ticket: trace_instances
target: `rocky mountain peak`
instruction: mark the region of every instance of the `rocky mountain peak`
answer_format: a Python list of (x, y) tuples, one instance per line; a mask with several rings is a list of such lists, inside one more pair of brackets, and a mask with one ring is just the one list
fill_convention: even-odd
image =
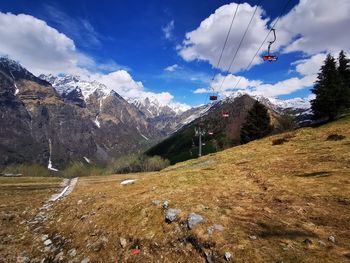
[(26, 69), (22, 67), (20, 63), (9, 58), (5, 56), (1, 57), (0, 58), (0, 71), (15, 82), (21, 80), (28, 80), (36, 82), (41, 85), (42, 85), (46, 86), (50, 84), (46, 81), (36, 77)]

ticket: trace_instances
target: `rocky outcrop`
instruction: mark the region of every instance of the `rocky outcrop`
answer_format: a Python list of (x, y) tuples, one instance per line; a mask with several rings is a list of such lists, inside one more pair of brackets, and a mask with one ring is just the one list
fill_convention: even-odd
[(2, 57), (0, 61), (0, 119), (1, 123), (0, 130), (0, 165), (5, 165), (13, 163), (36, 162), (47, 166), (50, 160), (54, 167), (60, 169), (73, 160), (82, 160), (86, 157), (93, 162), (102, 162), (136, 150), (142, 143), (159, 138), (161, 134), (147, 122), (145, 117), (135, 106), (130, 104), (115, 92), (104, 93), (100, 90), (95, 90), (87, 99), (79, 88), (73, 88), (66, 92), (58, 92), (49, 82), (36, 77), (14, 61)]

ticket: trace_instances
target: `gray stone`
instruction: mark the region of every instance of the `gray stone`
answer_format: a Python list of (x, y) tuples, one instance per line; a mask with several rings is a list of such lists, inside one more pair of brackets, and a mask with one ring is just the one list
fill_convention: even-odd
[(213, 224), (212, 226), (208, 227), (207, 231), (209, 235), (213, 234), (215, 230), (216, 231), (220, 231), (220, 232), (224, 230), (224, 227), (222, 225), (218, 224)]
[(321, 240), (319, 240), (318, 243), (320, 246), (324, 246), (325, 248), (326, 244), (326, 243)]
[(181, 210), (179, 209), (168, 209), (166, 213), (166, 214), (165, 218), (166, 222), (170, 223), (176, 220), (177, 220), (177, 216), (181, 213)]
[(203, 217), (200, 215), (194, 213), (190, 213), (187, 218), (187, 224), (189, 229), (192, 229), (195, 225), (200, 224), (204, 221)]
[(336, 241), (335, 237), (331, 235), (331, 236), (328, 237), (328, 240), (333, 243), (337, 242)]
[(69, 257), (75, 257), (77, 253), (76, 249), (72, 248), (74, 249), (70, 249), (67, 254), (68, 254)]
[(20, 263), (29, 263), (30, 261), (30, 259), (28, 257), (24, 256), (18, 256), (17, 259), (17, 261), (15, 262)]
[(49, 238), (50, 237), (46, 234), (44, 235), (43, 236), (42, 234), (41, 239), (43, 242)]
[(230, 261), (232, 257), (232, 254), (229, 252), (225, 252), (224, 257), (226, 261)]
[(90, 259), (91, 258), (87, 257), (85, 258), (80, 262), (83, 263), (89, 263), (90, 261)]
[(120, 239), (120, 243), (119, 241), (121, 247), (124, 248), (127, 246), (127, 240), (126, 239), (121, 237)]
[(249, 239), (252, 240), (257, 240), (257, 237), (254, 235), (249, 235)]
[(46, 239), (44, 242), (45, 247), (46, 246), (50, 246), (52, 243), (53, 242), (49, 239)]
[(306, 239), (302, 242), (308, 246), (312, 245), (312, 241), (310, 239)]
[(163, 206), (164, 209), (168, 209), (169, 207), (169, 201), (164, 201)]
[(159, 206), (161, 202), (160, 200), (153, 200), (152, 203), (157, 206)]
[(59, 262), (63, 261), (64, 257), (64, 252), (62, 251), (56, 255), (54, 259), (55, 262)]

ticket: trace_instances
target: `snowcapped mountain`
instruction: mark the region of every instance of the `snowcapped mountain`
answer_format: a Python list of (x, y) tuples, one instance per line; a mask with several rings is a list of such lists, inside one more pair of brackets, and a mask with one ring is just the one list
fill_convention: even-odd
[(248, 95), (265, 105), (270, 107), (275, 110), (279, 111), (280, 110), (293, 109), (297, 109), (308, 110), (311, 108), (310, 99), (308, 98), (296, 98), (285, 100), (283, 100), (275, 98), (269, 98), (262, 95), (252, 95), (248, 93), (239, 91), (232, 94), (224, 99), (224, 100), (228, 100), (232, 101), (238, 97), (240, 97), (244, 95)]
[[(85, 100), (92, 94), (97, 91), (101, 97), (108, 96), (111, 92), (115, 92), (107, 86), (96, 81), (88, 81), (83, 79), (79, 76), (68, 75), (56, 76), (50, 74), (46, 75), (43, 74), (38, 77), (50, 83), (56, 90), (59, 94), (65, 96), (75, 90), (80, 90)], [(168, 116), (179, 115), (186, 111), (192, 107), (183, 104), (174, 102), (166, 103), (161, 102), (158, 98), (153, 96), (141, 98), (135, 99), (127, 99), (128, 102), (134, 105), (148, 118), (153, 118), (161, 116)]]
[(132, 99), (128, 100), (129, 102), (133, 104), (149, 118), (153, 118), (161, 116), (170, 116), (179, 115), (192, 108), (188, 106), (180, 103), (172, 102), (167, 104), (163, 103), (158, 99), (155, 97), (150, 96), (150, 97), (141, 98), (137, 99)]
[(108, 88), (103, 84), (96, 81), (88, 81), (84, 80), (79, 76), (68, 75), (56, 76), (50, 74), (48, 75), (42, 74), (38, 77), (50, 83), (56, 90), (60, 95), (67, 94), (71, 93), (73, 90), (80, 89), (85, 100), (92, 94), (96, 91), (100, 91), (101, 95), (106, 95), (110, 94), (112, 90)]

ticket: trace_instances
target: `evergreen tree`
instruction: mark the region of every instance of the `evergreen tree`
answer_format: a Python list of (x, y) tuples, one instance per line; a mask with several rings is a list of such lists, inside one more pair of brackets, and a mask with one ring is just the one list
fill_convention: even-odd
[(343, 105), (342, 91), (339, 74), (338, 73), (334, 57), (329, 54), (326, 59), (319, 73), (312, 92), (316, 95), (315, 99), (311, 101), (311, 107), (314, 115), (314, 119), (319, 119), (326, 118), (329, 120), (333, 120), (339, 113), (344, 104)]
[(350, 64), (349, 66), (350, 61), (346, 56), (344, 51), (341, 51), (339, 55), (338, 62), (338, 71), (340, 79), (341, 84), (341, 88), (343, 93), (342, 99), (344, 100), (340, 103), (346, 108), (350, 108)]
[(257, 101), (256, 101), (252, 108), (249, 111), (246, 120), (245, 124), (242, 126), (241, 131), (241, 142), (244, 143), (267, 136), (272, 130), (272, 126), (270, 124), (270, 117), (267, 108), (262, 104)]

